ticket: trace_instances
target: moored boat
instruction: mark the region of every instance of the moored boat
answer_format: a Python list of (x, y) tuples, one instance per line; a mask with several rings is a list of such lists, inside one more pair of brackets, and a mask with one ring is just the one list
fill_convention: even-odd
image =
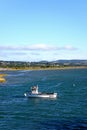
[(57, 97), (57, 93), (48, 93), (38, 92), (38, 86), (35, 86), (31, 87), (31, 92), (28, 92), (24, 93), (25, 98), (26, 97), (33, 98), (56, 98)]

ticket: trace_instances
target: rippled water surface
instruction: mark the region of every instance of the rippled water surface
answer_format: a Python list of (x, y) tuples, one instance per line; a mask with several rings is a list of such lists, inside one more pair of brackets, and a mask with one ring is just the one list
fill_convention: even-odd
[[(7, 82), (2, 84), (0, 82), (0, 130), (64, 130), (69, 130), (67, 129), (74, 130), (72, 129), (81, 130), (79, 129), (86, 130), (87, 128), (87, 69), (74, 69), (70, 70), (53, 70), (25, 71), (7, 71), (1, 72), (0, 70), (0, 73), (4, 73), (9, 74), (5, 77)], [(30, 89), (32, 85), (37, 85), (37, 83), (39, 87), (39, 91), (50, 92), (55, 92), (59, 93), (57, 99), (43, 99), (37, 98), (29, 99), (25, 97), (24, 96), (24, 92), (25, 92)]]

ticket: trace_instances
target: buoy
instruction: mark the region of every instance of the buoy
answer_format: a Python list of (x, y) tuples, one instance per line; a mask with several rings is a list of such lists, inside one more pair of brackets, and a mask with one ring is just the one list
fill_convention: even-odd
[(72, 85), (75, 86), (75, 84)]

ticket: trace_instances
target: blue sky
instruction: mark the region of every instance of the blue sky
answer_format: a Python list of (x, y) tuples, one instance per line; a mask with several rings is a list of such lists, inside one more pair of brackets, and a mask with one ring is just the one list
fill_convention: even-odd
[(87, 59), (87, 0), (0, 0), (0, 60), (23, 61), (36, 61), (47, 60), (49, 61), (61, 59)]

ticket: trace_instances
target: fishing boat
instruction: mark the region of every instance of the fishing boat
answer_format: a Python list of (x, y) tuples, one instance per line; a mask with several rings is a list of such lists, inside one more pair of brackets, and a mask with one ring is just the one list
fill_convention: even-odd
[(57, 97), (57, 93), (50, 93), (38, 92), (38, 86), (33, 86), (32, 88), (31, 86), (31, 91), (29, 92), (24, 93), (24, 96), (30, 98), (56, 98)]

